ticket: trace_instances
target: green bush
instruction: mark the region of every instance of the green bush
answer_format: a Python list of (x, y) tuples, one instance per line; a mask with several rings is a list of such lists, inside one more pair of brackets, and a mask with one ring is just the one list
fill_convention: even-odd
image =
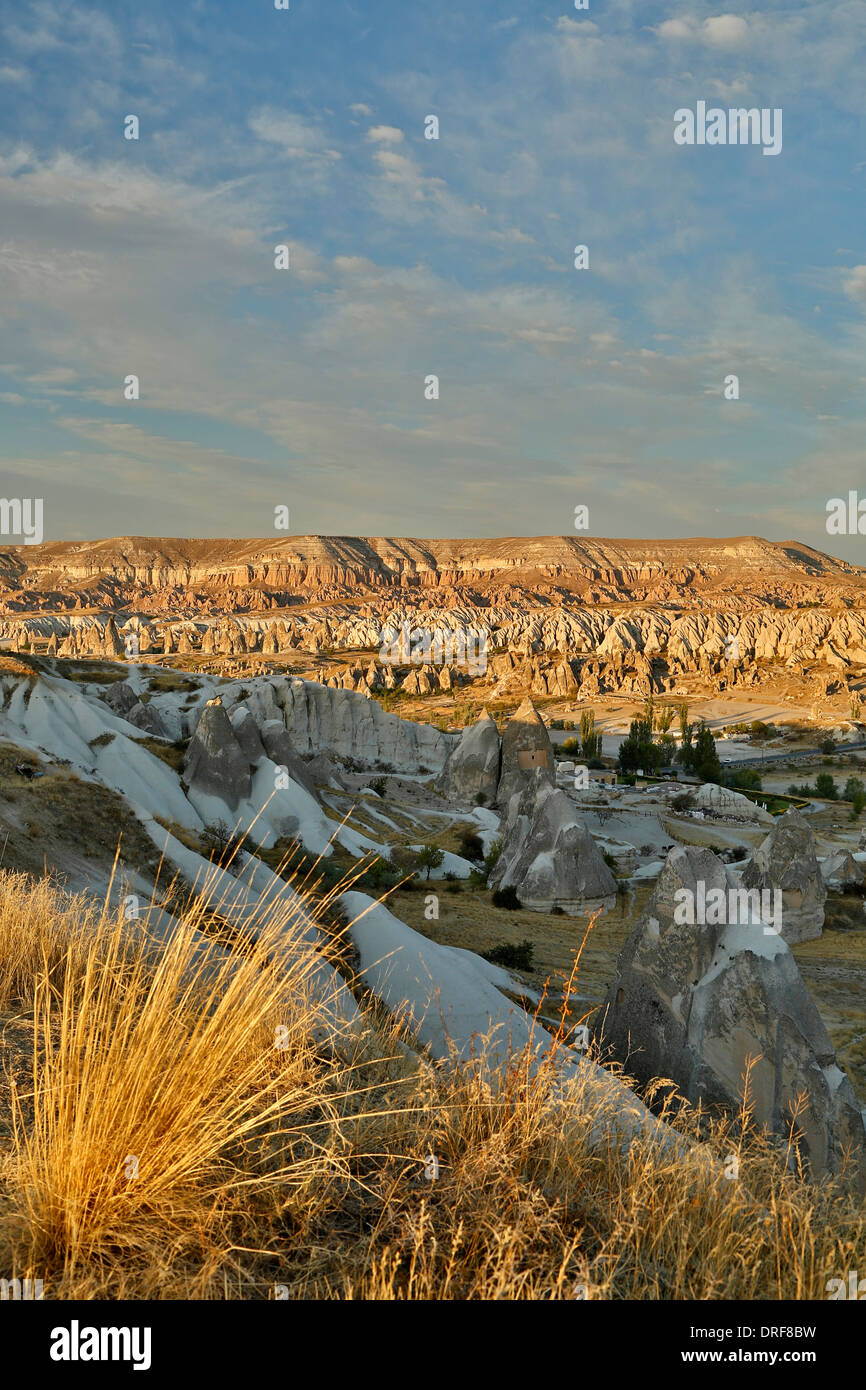
[(497, 839), (492, 844), (484, 860), (484, 865), (485, 873), (489, 876), (496, 864), (500, 856), (502, 849), (502, 839)]
[(533, 943), (526, 939), (518, 944), (503, 943), (486, 952), (482, 952), (482, 958), (492, 963), (503, 967), (531, 971), (534, 951)]
[(838, 792), (832, 775), (828, 773), (821, 773), (817, 775), (815, 790), (817, 795), (825, 799), (835, 800), (838, 796)]
[(484, 852), (483, 843), (478, 833), (469, 829), (464, 829), (460, 836), (460, 852), (463, 857), (475, 862), (484, 862)]
[(499, 909), (510, 910), (521, 910), (522, 906), (517, 894), (516, 890), (512, 885), (508, 887), (494, 891), (492, 895), (492, 900), (493, 906)]

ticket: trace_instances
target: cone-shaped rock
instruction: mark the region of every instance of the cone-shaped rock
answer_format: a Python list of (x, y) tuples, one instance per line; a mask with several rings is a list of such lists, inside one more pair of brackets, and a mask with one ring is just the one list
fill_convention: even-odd
[(755, 852), (743, 875), (743, 883), (745, 887), (782, 891), (782, 934), (787, 943), (792, 944), (819, 937), (822, 933), (826, 890), (816, 856), (814, 834), (809, 822), (796, 809), (790, 809), (778, 820), (770, 833)]
[(541, 768), (546, 771), (551, 783), (555, 775), (555, 765), (552, 745), (546, 728), (531, 699), (526, 697), (503, 731), (501, 753), (501, 772), (497, 795), (497, 804), (504, 809), (515, 792), (522, 792), (535, 769)]
[(838, 1065), (830, 1038), (785, 941), (759, 914), (769, 917), (758, 889), (748, 893), (711, 850), (678, 846), (670, 852), (648, 906), (623, 948), (609, 992), (594, 1026), (604, 1053), (615, 1056), (642, 1085), (658, 1077), (671, 1078), (688, 1101), (738, 1108), (743, 1101), (746, 1075), (755, 1122), (784, 1139), (788, 1132), (792, 1109), (801, 1093), (807, 1102), (797, 1121), (801, 1150), (815, 1177), (842, 1169), (845, 1150), (851, 1150), (848, 1178), (861, 1192), (866, 1184), (866, 1134), (862, 1112), (849, 1081)]
[(485, 708), (476, 724), (465, 727), (450, 753), (436, 783), (436, 787), (446, 798), (473, 799), (481, 793), (489, 804), (495, 797), (499, 774), (500, 741), (497, 726)]

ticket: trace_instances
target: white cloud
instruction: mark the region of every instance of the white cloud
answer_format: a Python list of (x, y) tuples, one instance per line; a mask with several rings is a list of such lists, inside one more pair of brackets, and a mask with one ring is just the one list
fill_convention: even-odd
[(726, 48), (737, 48), (743, 46), (749, 37), (749, 26), (746, 20), (734, 14), (727, 13), (719, 16), (706, 18), (702, 27), (702, 32), (705, 42), (715, 47)]
[(397, 144), (403, 141), (403, 132), (395, 127), (384, 125), (380, 125), (371, 128), (367, 133), (367, 137), (371, 142), (383, 144)]
[(706, 18), (700, 25), (693, 16), (682, 16), (664, 20), (654, 31), (664, 40), (700, 42), (715, 48), (739, 48), (745, 44), (750, 34), (749, 23), (740, 16), (729, 13)]
[(326, 137), (320, 128), (296, 113), (274, 108), (262, 108), (250, 116), (249, 127), (261, 140), (280, 146), (283, 156), (292, 159), (319, 161), (340, 159), (340, 153), (327, 146)]
[(97, 10), (86, 10), (79, 6), (59, 5), (50, 0), (37, 0), (31, 4), (28, 18), (34, 21), (29, 28), (13, 22), (3, 26), (3, 34), (10, 46), (27, 53), (41, 53), (67, 49), (72, 50), (80, 56), (87, 52), (104, 62), (119, 58), (123, 47), (118, 29), (106, 15)]
[(664, 20), (654, 31), (663, 39), (682, 40), (693, 38), (695, 31), (695, 27), (692, 21), (676, 18)]
[(866, 265), (861, 264), (852, 268), (844, 283), (844, 291), (852, 300), (866, 304)]
[(725, 100), (731, 101), (735, 99), (744, 98), (751, 89), (753, 84), (752, 79), (737, 78), (729, 82), (717, 79), (710, 81), (709, 86), (713, 93)]

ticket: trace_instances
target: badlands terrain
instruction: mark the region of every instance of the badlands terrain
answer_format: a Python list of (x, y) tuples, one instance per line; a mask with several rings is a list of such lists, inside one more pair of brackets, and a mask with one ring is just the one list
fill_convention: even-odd
[[(274, 542), (128, 540), (13, 548), (0, 555), (0, 810), (4, 870), (33, 876), (116, 909), (161, 950), (173, 940), (188, 895), (205, 892), (209, 908), (198, 920), (201, 951), (266, 938), (287, 899), (303, 928), (292, 936), (320, 1012), (320, 1045), (338, 1049), (386, 1018), (407, 1058), (456, 1068), (480, 1062), (489, 1081), (523, 1054), (534, 1069), (555, 1062), (557, 1095), (578, 1084), (608, 1117), (593, 1138), (626, 1149), (639, 1138), (675, 1156), (684, 1142), (671, 1097), (702, 1115), (747, 1115), (789, 1172), (866, 1192), (866, 797), (866, 738), (858, 704), (866, 678), (866, 602), (861, 571), (802, 546), (757, 540), (659, 542), (520, 539), (463, 542), (300, 537)], [(622, 743), (633, 718), (647, 719), (661, 769), (629, 767)], [(715, 732), (718, 761), (705, 776), (686, 755), (701, 724)]]
[[(0, 641), (67, 656), (120, 654), (119, 632), (140, 634), (141, 649), (216, 673), (238, 675), (282, 670), (340, 688), (413, 697), (413, 714), (450, 710), (456, 694), (488, 705), (526, 691), (541, 701), (602, 699), (621, 728), (628, 711), (616, 705), (624, 697), (666, 693), (703, 701), (724, 693), (727, 712), (767, 719), (777, 711), (820, 718), (847, 717), (866, 662), (866, 614), (862, 571), (797, 543), (772, 543), (756, 538), (674, 541), (594, 541), (559, 537), (464, 541), (299, 537), (269, 541), (128, 539), (12, 547), (0, 553)], [(459, 630), (483, 649), (483, 667), (418, 660), (400, 674), (376, 660), (387, 634)]]

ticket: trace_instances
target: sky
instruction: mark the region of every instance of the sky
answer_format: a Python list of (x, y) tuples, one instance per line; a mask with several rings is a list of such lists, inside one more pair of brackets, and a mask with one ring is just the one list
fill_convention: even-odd
[[(108, 4), (13, 3), (0, 7), (0, 432), (4, 497), (43, 498), (45, 540), (124, 535), (271, 537), (287, 506), (290, 533), (448, 537), (570, 534), (601, 537), (759, 536), (799, 540), (861, 564), (864, 537), (827, 535), (828, 500), (866, 489), (866, 119), (864, 0), (786, 0), (757, 8), (622, 0), (559, 0), (410, 4), (405, 0), (291, 0), (287, 11), (266, 0), (114, 0)], [(782, 152), (767, 157), (758, 145), (677, 145), (674, 113), (697, 103), (782, 110)], [(275, 246), (289, 247), (289, 269), (275, 268)], [(139, 117), (139, 140), (124, 139), (129, 114)], [(588, 246), (589, 268), (575, 269), (575, 246)], [(128, 376), (139, 377), (139, 400), (124, 397)], [(740, 398), (725, 399), (725, 378), (734, 375)], [(440, 138), (424, 138), (434, 114)]]

